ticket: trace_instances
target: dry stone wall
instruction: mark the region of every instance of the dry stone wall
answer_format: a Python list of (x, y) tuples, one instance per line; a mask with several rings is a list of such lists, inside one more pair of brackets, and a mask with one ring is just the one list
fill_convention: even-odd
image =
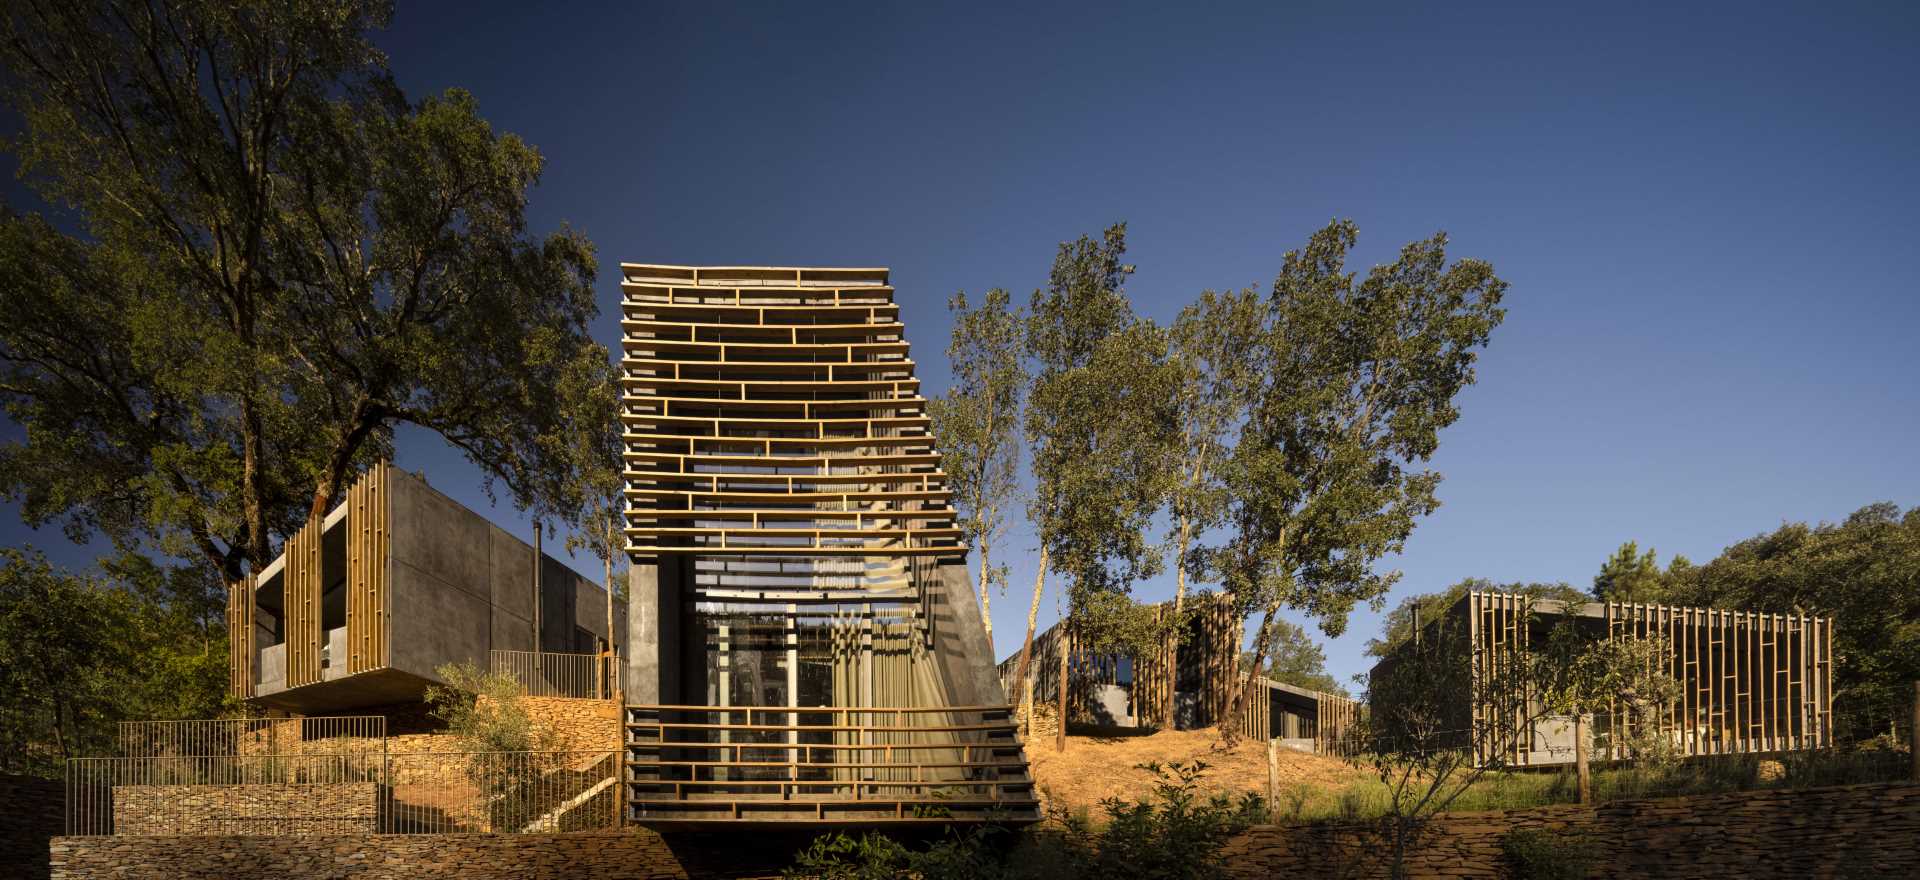
[[(1592, 807), (1569, 805), (1500, 812), (1449, 814), (1435, 820), (1408, 857), (1408, 878), (1495, 878), (1509, 876), (1502, 851), (1503, 837), (1518, 829), (1581, 833), (1598, 848), (1595, 878), (1652, 878), (1660, 880), (1748, 877), (1793, 878), (1869, 878), (1920, 877), (1920, 783), (1890, 783), (1797, 790), (1778, 790), (1615, 802)], [(1257, 827), (1230, 842), (1223, 853), (1233, 878), (1312, 877), (1383, 878), (1389, 876), (1387, 837), (1378, 826), (1329, 825)]]
[(116, 786), (113, 790), (114, 831), (121, 836), (344, 834), (371, 833), (377, 830), (379, 786), (370, 783)]
[(471, 834), (290, 837), (56, 838), (51, 845), (51, 877), (60, 880), (107, 877), (141, 880), (148, 878), (243, 878), (315, 877), (372, 880), (408, 878), (478, 880), (591, 877), (597, 880), (676, 880), (711, 877), (744, 880), (776, 878), (806, 837), (790, 835), (675, 835), (671, 840), (645, 830), (616, 832), (504, 835)]
[[(1920, 783), (1894, 783), (1791, 791), (1781, 790), (1612, 803), (1595, 808), (1564, 806), (1502, 812), (1449, 815), (1437, 821), (1410, 858), (1409, 878), (1493, 878), (1507, 876), (1500, 843), (1507, 833), (1524, 828), (1582, 832), (1598, 844), (1602, 858), (1594, 877), (1666, 880), (1749, 877), (1845, 879), (1920, 876)], [(771, 833), (661, 836), (637, 829), (621, 832), (508, 835), (343, 835), (296, 837), (55, 837), (50, 847), (52, 878), (158, 878), (162, 877), (497, 878), (756, 878), (776, 876), (808, 836)], [(1233, 878), (1323, 877), (1366, 878), (1389, 876), (1382, 839), (1364, 827), (1336, 825), (1257, 827), (1231, 841), (1224, 852)]]

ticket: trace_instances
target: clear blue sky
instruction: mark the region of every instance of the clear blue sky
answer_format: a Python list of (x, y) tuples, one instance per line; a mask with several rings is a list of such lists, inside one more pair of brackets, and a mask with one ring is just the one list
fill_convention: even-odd
[[(464, 86), (496, 126), (536, 143), (550, 163), (531, 210), (538, 229), (567, 221), (591, 235), (602, 255), (600, 337), (616, 341), (617, 262), (890, 266), (928, 390), (945, 388), (946, 296), (1001, 285), (1023, 295), (1042, 282), (1057, 242), (1128, 220), (1138, 308), (1163, 320), (1202, 289), (1270, 284), (1284, 251), (1335, 216), (1360, 224), (1362, 269), (1437, 228), (1452, 233), (1454, 253), (1488, 259), (1510, 283), (1509, 311), (1437, 456), (1444, 505), (1389, 565), (1406, 572), (1394, 598), (1472, 577), (1588, 583), (1603, 557), (1627, 538), (1704, 561), (1732, 542), (1792, 520), (1834, 520), (1876, 499), (1920, 505), (1920, 296), (1913, 269), (1920, 196), (1920, 16), (1904, 5), (1692, 8), (1615, 4), (1593, 11), (1302, 4), (1194, 11), (1181, 4), (1076, 10), (717, 4), (629, 5), (615, 11), (403, 2), (383, 45), (410, 95)], [(404, 431), (399, 463), (482, 508), (473, 469), (433, 437)], [(1032, 578), (1032, 539), (1022, 523), (1012, 536), (1013, 590), (994, 604), (1001, 654), (1018, 635)], [(1336, 676), (1365, 671), (1362, 649), (1379, 618), (1363, 610), (1327, 652)], [(7, 515), (6, 540), (58, 546), (58, 534), (30, 535)], [(1143, 599), (1170, 596), (1170, 581), (1141, 585)]]

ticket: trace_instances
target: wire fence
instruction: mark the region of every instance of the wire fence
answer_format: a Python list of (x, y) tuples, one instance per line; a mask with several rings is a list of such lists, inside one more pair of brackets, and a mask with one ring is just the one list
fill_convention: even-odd
[(521, 684), (523, 694), (529, 696), (592, 699), (612, 699), (623, 690), (622, 669), (614, 655), (606, 653), (594, 654), (493, 650), (489, 659), (493, 673), (509, 675)]
[(387, 730), (385, 716), (332, 716), (326, 717), (222, 719), (120, 722), (117, 743), (120, 757), (174, 757), (307, 754), (342, 754), (383, 751)]
[(544, 833), (615, 828), (618, 824), (618, 752), (594, 751), (293, 755), (161, 756), (70, 759), (66, 768), (66, 833), (71, 836), (329, 835), (334, 834)]

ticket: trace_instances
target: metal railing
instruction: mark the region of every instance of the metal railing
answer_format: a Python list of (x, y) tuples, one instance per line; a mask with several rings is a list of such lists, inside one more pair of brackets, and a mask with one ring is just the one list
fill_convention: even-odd
[(1035, 792), (1009, 706), (980, 706), (923, 708), (628, 706), (628, 814), (640, 823), (709, 822), (753, 819), (778, 821), (1019, 819), (1037, 811)]
[(489, 658), (493, 673), (509, 675), (522, 684), (522, 692), (529, 696), (599, 699), (613, 699), (623, 688), (622, 666), (612, 654), (591, 654), (492, 650)]
[(121, 722), (118, 729), (118, 751), (122, 757), (173, 757), (307, 754), (343, 754), (382, 751), (387, 731), (385, 716), (332, 716), (326, 717), (225, 719)]
[(617, 752), (579, 751), (180, 757), (80, 758), (67, 761), (66, 832), (69, 836), (325, 835), (330, 834), (545, 833), (618, 827)]

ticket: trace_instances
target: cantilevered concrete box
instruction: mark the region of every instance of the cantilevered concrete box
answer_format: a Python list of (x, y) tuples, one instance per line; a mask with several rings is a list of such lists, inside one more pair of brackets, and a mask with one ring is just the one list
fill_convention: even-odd
[[(274, 708), (304, 713), (330, 712), (420, 699), (442, 664), (467, 662), (486, 668), (495, 650), (591, 653), (603, 648), (607, 634), (606, 592), (552, 556), (540, 555), (539, 608), (535, 610), (534, 548), (410, 474), (382, 463), (350, 487), (345, 503), (289, 538), (284, 554), (230, 594), (231, 684), (235, 695)], [(624, 604), (615, 603), (615, 642), (624, 648)]]

